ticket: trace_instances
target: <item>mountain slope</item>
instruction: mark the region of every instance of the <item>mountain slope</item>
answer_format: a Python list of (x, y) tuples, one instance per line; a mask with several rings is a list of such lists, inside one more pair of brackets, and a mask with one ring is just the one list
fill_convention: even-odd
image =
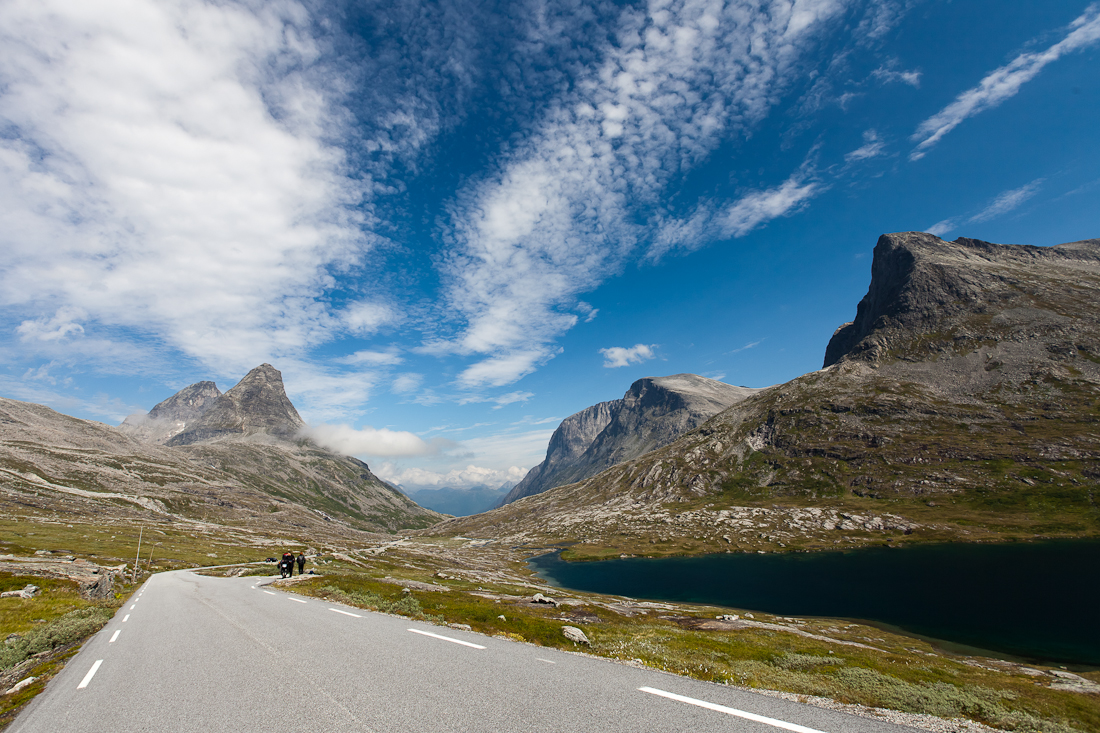
[[(192, 385), (155, 407), (146, 418), (129, 418), (119, 429), (62, 415), (42, 406), (0, 399), (0, 502), (13, 509), (79, 515), (143, 516), (161, 521), (202, 520), (298, 532), (391, 532), (428, 526), (438, 520), (439, 514), (423, 508), (372, 474), (366, 464), (352, 457), (335, 454), (294, 436), (303, 422), (285, 395), (279, 372), (266, 364), (249, 373), (236, 387), (211, 399), (218, 390), (210, 381)], [(164, 426), (175, 432), (169, 438)]]
[(530, 471), (504, 499), (505, 504), (549, 489), (593, 476), (613, 465), (636, 457), (671, 442), (684, 433), (700, 425), (713, 415), (759, 390), (730, 385), (693, 374), (679, 374), (665, 377), (648, 377), (635, 381), (622, 399), (597, 404), (567, 418), (553, 434), (544, 461)]
[(671, 444), (578, 483), (556, 489), (475, 518), (451, 521), (432, 530), (502, 538), (511, 543), (577, 540), (577, 554), (624, 552), (664, 553), (790, 547), (817, 549), (870, 542), (1100, 535), (1100, 239), (1047, 248), (992, 244), (963, 238), (951, 244), (923, 232), (883, 235), (875, 249), (871, 284), (854, 321), (839, 328), (829, 345), (824, 369), (750, 396)]

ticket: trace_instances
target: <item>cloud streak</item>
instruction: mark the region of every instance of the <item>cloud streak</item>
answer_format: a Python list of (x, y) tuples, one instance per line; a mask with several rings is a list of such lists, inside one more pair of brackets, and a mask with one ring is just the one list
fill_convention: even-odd
[[(847, 5), (839, 0), (808, 0), (769, 3), (766, 8), (748, 0), (722, 4), (690, 0), (676, 0), (640, 10), (624, 9), (612, 43), (601, 50), (601, 60), (573, 82), (573, 91), (552, 102), (531, 136), (512, 150), (498, 172), (473, 183), (455, 199), (448, 238), (453, 249), (445, 264), (446, 297), (463, 322), (457, 335), (434, 345), (438, 350), (480, 358), (460, 373), (457, 382), (465, 387), (500, 386), (517, 380), (554, 356), (553, 341), (578, 322), (571, 310), (579, 294), (592, 289), (618, 270), (653, 228), (635, 217), (632, 205), (657, 206), (668, 183), (704, 159), (731, 131), (745, 129), (761, 119), (798, 72), (799, 59), (814, 42), (815, 33), (840, 16)], [(762, 222), (771, 214), (788, 211), (817, 189), (813, 184), (790, 184), (729, 208), (719, 227), (737, 236)]]
[(1019, 55), (1010, 63), (991, 72), (975, 87), (959, 95), (954, 102), (920, 124), (910, 139), (918, 144), (908, 157), (912, 161), (919, 160), (946, 135), (967, 119), (996, 106), (1017, 94), (1023, 85), (1034, 78), (1049, 64), (1068, 54), (1082, 49), (1100, 41), (1100, 5), (1093, 4), (1069, 25), (1070, 31), (1063, 39), (1040, 53), (1025, 52)]

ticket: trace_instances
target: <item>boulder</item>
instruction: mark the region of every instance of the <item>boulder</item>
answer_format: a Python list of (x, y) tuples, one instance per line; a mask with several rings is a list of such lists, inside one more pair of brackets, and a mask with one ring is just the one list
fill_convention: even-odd
[(590, 641), (582, 630), (576, 627), (570, 626), (564, 626), (562, 629), (564, 636), (572, 642), (586, 645), (590, 645)]

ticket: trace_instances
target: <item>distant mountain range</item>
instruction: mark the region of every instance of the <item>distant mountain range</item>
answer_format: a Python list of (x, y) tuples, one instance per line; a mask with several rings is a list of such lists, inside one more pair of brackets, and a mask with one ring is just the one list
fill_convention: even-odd
[[(995, 244), (964, 238), (949, 243), (926, 233), (910, 232), (882, 236), (874, 250), (871, 282), (852, 322), (839, 327), (826, 348), (823, 370), (745, 396), (668, 444), (580, 480), (512, 502), (487, 514), (447, 522), (431, 531), (500, 538), (510, 544), (574, 542), (577, 554), (643, 553), (652, 554), (801, 547), (819, 549), (888, 541), (1002, 539), (1100, 534), (1100, 239), (1047, 247)], [(589, 451), (611, 411), (605, 403), (577, 414), (572, 436), (564, 430), (529, 485), (555, 470), (550, 482), (573, 477), (553, 464), (566, 466)]]
[(305, 424), (285, 394), (280, 372), (266, 363), (248, 373), (238, 384), (222, 395), (212, 381), (193, 384), (154, 407), (147, 415), (130, 417), (118, 428), (68, 417), (38, 405), (0, 398), (0, 503), (16, 509), (67, 514), (130, 516), (150, 515), (163, 521), (199, 519), (271, 528), (324, 533), (347, 531), (391, 532), (429, 526), (439, 518), (375, 476), (364, 462), (328, 451), (299, 436)]
[(487, 511), (499, 505), (508, 492), (508, 488), (493, 489), (481, 486), (461, 489), (445, 487), (405, 490), (405, 493), (419, 505), (437, 512), (454, 516), (467, 516)]

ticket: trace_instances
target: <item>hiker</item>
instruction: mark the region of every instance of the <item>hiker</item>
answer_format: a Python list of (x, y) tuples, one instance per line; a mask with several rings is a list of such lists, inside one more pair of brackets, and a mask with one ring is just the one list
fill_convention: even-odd
[(299, 575), (304, 574), (304, 566), (306, 560), (303, 553), (300, 551), (297, 557), (297, 562)]

